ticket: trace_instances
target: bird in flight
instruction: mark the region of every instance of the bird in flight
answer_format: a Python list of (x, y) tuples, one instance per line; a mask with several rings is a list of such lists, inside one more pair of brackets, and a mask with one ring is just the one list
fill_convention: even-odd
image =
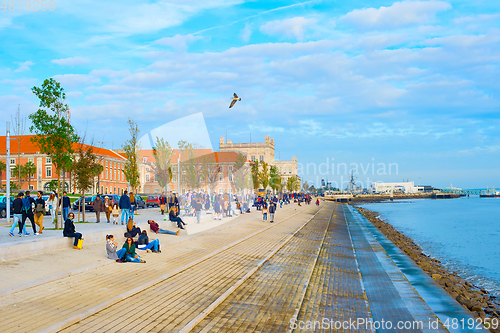
[(229, 107), (230, 108), (234, 106), (234, 105), (237, 101), (241, 101), (241, 98), (238, 97), (236, 93), (233, 94), (234, 98), (233, 96), (232, 101)]

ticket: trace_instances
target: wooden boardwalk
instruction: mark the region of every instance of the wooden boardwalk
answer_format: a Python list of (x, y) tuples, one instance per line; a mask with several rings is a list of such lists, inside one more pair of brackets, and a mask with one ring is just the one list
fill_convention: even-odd
[[(3, 314), (2, 332), (251, 332), (281, 332), (300, 331), (308, 325), (316, 325), (312, 331), (373, 332), (369, 327), (333, 329), (334, 324), (362, 318), (367, 321), (389, 320), (395, 321), (409, 321), (424, 318), (429, 321), (437, 318), (408, 282), (396, 274), (380, 256), (378, 247), (363, 234), (362, 226), (358, 225), (344, 205), (336, 203), (326, 203), (322, 206), (289, 207), (278, 211), (275, 224), (263, 223), (258, 213), (240, 216), (240, 224), (162, 247), (162, 254), (147, 254), (147, 264), (112, 264), (4, 296), (0, 309)], [(404, 330), (404, 332), (427, 332), (427, 329)], [(445, 331), (442, 326), (432, 332)]]

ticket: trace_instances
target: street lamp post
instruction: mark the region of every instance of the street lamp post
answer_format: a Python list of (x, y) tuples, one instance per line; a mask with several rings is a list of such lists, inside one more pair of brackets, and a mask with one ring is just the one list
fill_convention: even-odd
[(11, 123), (7, 122), (6, 127), (6, 156), (7, 154), (6, 161), (6, 220), (10, 222), (10, 124)]
[(181, 152), (179, 152), (179, 154), (177, 164), (177, 186), (178, 196), (180, 196), (181, 195), (180, 190), (180, 171), (181, 173), (180, 166), (180, 162)]

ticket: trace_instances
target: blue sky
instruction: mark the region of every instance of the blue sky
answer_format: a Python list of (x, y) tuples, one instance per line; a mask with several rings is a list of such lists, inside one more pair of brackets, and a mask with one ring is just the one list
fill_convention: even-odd
[[(339, 183), (348, 178), (342, 166), (338, 175), (337, 162), (358, 169), (358, 181), (399, 181), (405, 179), (441, 187), (452, 185), (466, 188), (500, 186), (499, 94), (500, 30), (500, 4), (496, 1), (309, 1), (305, 2), (216, 0), (127, 1), (54, 0), (54, 11), (0, 10), (0, 113), (7, 122), (21, 104), (22, 113), (28, 114), (36, 110), (39, 103), (29, 89), (50, 76), (61, 82), (66, 91), (75, 127), (98, 141), (122, 141), (128, 139), (127, 118), (135, 119), (144, 134), (163, 123), (202, 111), (213, 146), (217, 148), (220, 135), (239, 142), (262, 141), (267, 134), (275, 139), (277, 156), (284, 160), (296, 156), (304, 166), (303, 179), (316, 183), (322, 178)], [(243, 99), (232, 110), (228, 108), (233, 91)], [(388, 172), (389, 163), (397, 163), (397, 171)]]

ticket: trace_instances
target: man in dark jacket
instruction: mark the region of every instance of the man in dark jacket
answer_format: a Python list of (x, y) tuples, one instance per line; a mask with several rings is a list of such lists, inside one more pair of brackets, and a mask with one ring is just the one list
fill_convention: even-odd
[[(69, 211), (71, 203), (66, 191), (63, 192), (63, 196), (59, 201), (59, 205), (62, 206), (62, 215), (63, 221), (66, 221)], [(84, 205), (84, 200), (83, 203)]]
[(270, 206), (269, 204), (269, 209), (270, 223), (273, 223), (274, 221), (274, 217), (276, 210), (276, 205), (273, 200), (272, 202), (271, 200)]
[(14, 230), (16, 225), (20, 226), (19, 227), (19, 237), (22, 237), (24, 230), (24, 234), (26, 234), (26, 230), (23, 222), (22, 221), (22, 208), (23, 204), (22, 200), (24, 195), (21, 191), (20, 193), (18, 193), (17, 197), (13, 202), (13, 211), (14, 221), (9, 232), (9, 235), (13, 237), (14, 235)]
[[(34, 235), (38, 235), (37, 231), (36, 230), (36, 225), (34, 219), (33, 208), (32, 210), (34, 203), (35, 205), (35, 201), (30, 195), (30, 191), (26, 191), (23, 200), (22, 216), (23, 226), (25, 223), (27, 218), (28, 220), (28, 217), (31, 222)], [(28, 233), (24, 233), (28, 235), (30, 234)]]
[(201, 218), (202, 204), (200, 196), (198, 195), (194, 200), (192, 206), (194, 208), (197, 220), (197, 222), (199, 225)]
[(96, 223), (100, 223), (100, 214), (102, 210), (103, 212), (104, 204), (102, 200), (101, 201), (100, 195), (97, 195), (93, 202), (93, 208), (96, 214)]
[(123, 226), (124, 222), (124, 218), (125, 218), (125, 222), (128, 222), (129, 216), (129, 212), (131, 208), (131, 204), (130, 199), (128, 195), (128, 191), (125, 190), (123, 194), (120, 198), (119, 204), (119, 208), (122, 210), (122, 214), (121, 221)]

